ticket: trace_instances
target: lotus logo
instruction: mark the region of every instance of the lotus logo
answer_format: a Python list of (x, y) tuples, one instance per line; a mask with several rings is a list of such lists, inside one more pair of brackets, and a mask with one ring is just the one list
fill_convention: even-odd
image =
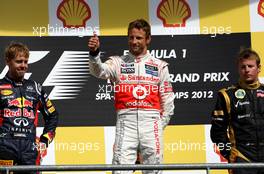
[(27, 119), (22, 117), (18, 117), (20, 118), (15, 118), (14, 120), (14, 124), (18, 126), (22, 126), (20, 125), (24, 126), (24, 127), (29, 125), (29, 123)]
[(186, 23), (186, 20), (191, 16), (191, 12), (190, 8), (188, 4), (185, 0), (162, 0), (160, 4), (158, 5), (157, 10), (157, 17), (161, 19), (164, 27), (185, 27)]
[(83, 0), (63, 0), (60, 4), (57, 10), (57, 17), (63, 22), (63, 26), (69, 28), (74, 27), (78, 28), (79, 27), (85, 27), (85, 24), (87, 20), (91, 17), (91, 11), (87, 3)]

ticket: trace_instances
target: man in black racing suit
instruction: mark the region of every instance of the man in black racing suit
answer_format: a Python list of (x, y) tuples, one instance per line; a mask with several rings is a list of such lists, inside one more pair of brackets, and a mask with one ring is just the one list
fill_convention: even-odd
[[(240, 78), (238, 84), (232, 86), (226, 89), (222, 89), (219, 91), (217, 101), (212, 116), (211, 138), (213, 142), (217, 144), (221, 154), (231, 163), (261, 162), (264, 162), (264, 86), (259, 82), (258, 77), (260, 70), (260, 59), (257, 53), (250, 49), (245, 49), (238, 55), (238, 67)], [(257, 174), (264, 173), (264, 169), (253, 169), (241, 168), (239, 169), (234, 169), (229, 171), (229, 173), (240, 174)]]
[[(0, 80), (0, 165), (38, 165), (41, 151), (44, 150), (53, 139), (55, 135), (55, 130), (57, 126), (58, 118), (58, 113), (46, 94), (43, 90), (41, 85), (34, 81), (24, 79), (24, 75), (28, 68), (29, 49), (21, 43), (12, 43), (5, 49), (5, 59), (9, 69), (8, 73), (4, 78)], [(42, 113), (44, 121), (44, 128), (43, 133), (40, 137), (40, 144), (36, 143), (36, 128), (38, 124), (38, 110)], [(30, 174), (35, 172), (26, 172)]]

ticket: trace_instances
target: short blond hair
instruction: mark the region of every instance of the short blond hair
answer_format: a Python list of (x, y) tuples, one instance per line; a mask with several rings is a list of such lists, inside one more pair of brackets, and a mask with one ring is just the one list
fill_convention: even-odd
[(26, 45), (19, 42), (16, 42), (12, 41), (5, 49), (5, 58), (6, 60), (10, 60), (16, 58), (18, 54), (22, 53), (27, 59), (29, 56), (29, 50), (27, 46)]

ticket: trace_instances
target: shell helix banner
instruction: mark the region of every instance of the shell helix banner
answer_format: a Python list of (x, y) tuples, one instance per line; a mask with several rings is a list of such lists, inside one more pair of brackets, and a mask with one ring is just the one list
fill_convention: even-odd
[[(170, 78), (175, 94), (175, 109), (169, 125), (164, 132), (164, 163), (193, 163), (226, 162), (210, 139), (210, 117), (218, 90), (237, 82), (238, 76), (235, 60), (240, 49), (244, 47), (251, 47), (258, 52), (263, 63), (264, 52), (263, 48), (264, 32), (264, 0), (167, 0), (44, 0), (40, 1), (30, 0), (11, 0), (0, 2), (0, 53), (4, 58), (4, 48), (11, 41), (17, 41), (27, 44), (30, 49), (29, 71), (24, 78), (31, 78), (41, 83), (61, 115), (56, 137), (42, 160), (42, 164), (111, 164), (114, 139), (116, 118), (113, 100), (114, 89), (109, 81), (97, 79), (90, 74), (87, 44), (89, 37), (96, 31), (101, 43), (102, 58), (104, 62), (110, 55), (122, 55), (128, 53), (127, 28), (129, 22), (139, 18), (145, 18), (151, 25), (152, 40), (149, 49), (150, 54), (169, 63)], [(0, 78), (4, 77), (8, 70), (2, 57), (0, 61)], [(198, 174), (207, 172), (200, 170), (194, 171), (167, 171), (163, 173), (191, 173)], [(210, 172), (213, 173), (228, 173), (224, 170)], [(41, 123), (37, 134), (42, 131)], [(261, 82), (264, 75), (261, 71)], [(98, 173), (107, 173), (103, 171)]]

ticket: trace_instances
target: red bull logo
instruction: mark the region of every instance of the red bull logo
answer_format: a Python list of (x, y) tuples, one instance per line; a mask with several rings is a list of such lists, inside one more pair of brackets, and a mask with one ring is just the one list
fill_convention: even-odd
[(10, 100), (8, 103), (9, 106), (19, 106), (20, 105), (20, 101), (17, 99), (12, 99), (14, 100)]
[(29, 111), (25, 108), (22, 109), (24, 110), (18, 109), (13, 110), (9, 109), (4, 109), (3, 114), (4, 117), (19, 117), (23, 116), (29, 118), (29, 119), (33, 119), (35, 118), (34, 113), (32, 110)]
[(30, 101), (26, 99), (23, 100), (23, 105), (24, 107), (28, 107), (33, 108), (33, 103)]
[(21, 100), (21, 98), (17, 98), (12, 100), (9, 100), (8, 105), (11, 106), (15, 106), (20, 108), (24, 107), (28, 107), (33, 108), (33, 102), (32, 102), (28, 100), (23, 97)]

